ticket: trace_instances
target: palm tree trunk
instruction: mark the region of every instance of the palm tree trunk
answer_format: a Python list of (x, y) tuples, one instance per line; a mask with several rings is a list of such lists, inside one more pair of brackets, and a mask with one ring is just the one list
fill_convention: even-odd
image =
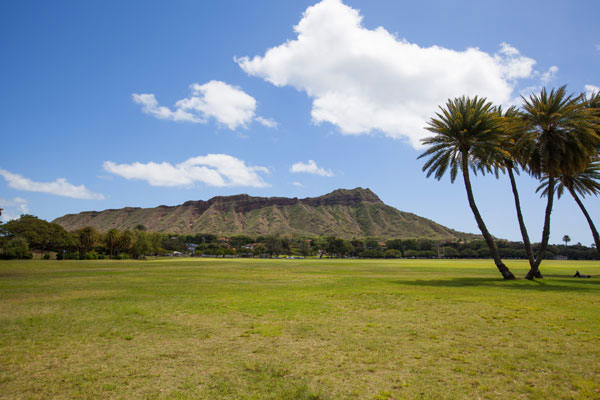
[(526, 275), (526, 279), (532, 280), (533, 279), (542, 277), (539, 267), (543, 259), (544, 254), (548, 244), (550, 233), (550, 220), (553, 204), (555, 183), (555, 179), (551, 174), (548, 178), (548, 193), (547, 195), (548, 199), (545, 213), (545, 217), (543, 230), (542, 235), (542, 241), (534, 264)]
[(597, 251), (600, 255), (600, 237), (598, 232), (589, 214), (580, 199), (572, 188), (567, 188), (580, 208), (586, 218), (592, 232)]
[(529, 262), (531, 268), (535, 263), (534, 255), (526, 227), (524, 221), (521, 209), (519, 196), (514, 175), (513, 168), (509, 166), (507, 169), (509, 176), (514, 197), (516, 210), (520, 229), (522, 236), (525, 249)]
[(486, 226), (476, 205), (472, 191), (468, 168), (468, 155), (465, 151), (462, 156), (462, 169), (465, 186), (467, 193), (469, 204), (474, 215), (479, 228), (489, 248), (490, 253), (497, 267), (504, 279), (515, 279), (515, 277), (505, 265), (500, 258), (494, 241)]

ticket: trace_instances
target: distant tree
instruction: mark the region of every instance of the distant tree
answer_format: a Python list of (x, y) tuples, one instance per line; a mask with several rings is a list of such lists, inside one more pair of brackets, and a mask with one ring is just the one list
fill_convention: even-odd
[(351, 254), (354, 256), (358, 256), (365, 250), (364, 243), (362, 240), (358, 239), (353, 239), (350, 243), (352, 247), (352, 249)]
[(455, 258), (459, 256), (459, 252), (454, 247), (450, 247), (446, 246), (445, 248), (444, 246), (444, 254), (446, 258)]
[(86, 253), (92, 249), (97, 241), (99, 236), (97, 231), (91, 226), (88, 226), (83, 228), (78, 231), (78, 239), (80, 251), (80, 258), (84, 259)]
[(110, 257), (113, 258), (115, 248), (118, 248), (118, 246), (120, 238), (120, 234), (118, 230), (114, 228), (109, 230), (108, 230), (104, 236), (105, 244), (108, 249), (109, 249), (110, 253)]
[(42, 252), (51, 251), (62, 252), (62, 250), (75, 248), (75, 244), (71, 236), (60, 225), (43, 220), (31, 215), (24, 214), (18, 219), (9, 221), (1, 226), (5, 236), (9, 238), (19, 236), (26, 240), (30, 249), (42, 251)]
[(562, 239), (564, 241), (565, 245), (565, 247), (568, 246), (568, 242), (572, 241), (571, 240), (571, 239), (569, 235), (564, 235)]
[(256, 258), (256, 256), (261, 256), (265, 254), (267, 254), (267, 250), (265, 246), (258, 244), (253, 250), (253, 254)]
[(308, 240), (302, 240), (300, 244), (299, 250), (302, 255), (302, 256), (307, 257), (311, 255), (311, 250), (310, 241)]
[(32, 254), (29, 250), (29, 246), (26, 239), (20, 236), (16, 236), (9, 239), (4, 243), (2, 251), (1, 256), (6, 259), (28, 259), (32, 258)]
[(147, 230), (146, 226), (142, 224), (139, 224), (135, 226), (134, 230), (141, 231), (145, 231)]
[(369, 250), (372, 249), (379, 249), (379, 241), (373, 238), (369, 238), (365, 240), (364, 244), (365, 248)]
[(118, 244), (117, 248), (118, 246), (119, 253), (124, 253), (129, 254), (130, 251), (134, 243), (135, 239), (133, 232), (129, 230), (124, 230), (121, 234), (119, 238)]
[(149, 235), (145, 231), (141, 230), (136, 230), (134, 233), (134, 238), (133, 243), (131, 247), (131, 254), (133, 258), (140, 258), (150, 253), (151, 248), (151, 244), (149, 239)]
[(266, 251), (266, 253), (270, 255), (271, 257), (275, 256), (279, 256), (283, 252), (283, 248), (281, 240), (279, 237), (271, 235), (270, 235), (265, 238), (265, 243), (264, 243)]

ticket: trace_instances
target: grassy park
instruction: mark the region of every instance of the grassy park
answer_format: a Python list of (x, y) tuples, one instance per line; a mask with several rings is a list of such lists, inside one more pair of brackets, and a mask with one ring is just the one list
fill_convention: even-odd
[[(49, 398), (248, 399), (293, 399), (508, 398), (571, 399), (600, 398), (600, 261), (547, 261), (542, 264), (543, 280), (502, 281), (491, 260), (284, 260), (186, 258), (137, 261), (0, 261), (0, 398), (45, 399)], [(529, 269), (527, 261), (514, 261), (507, 264), (520, 277)], [(576, 270), (594, 276), (588, 279), (570, 278)]]

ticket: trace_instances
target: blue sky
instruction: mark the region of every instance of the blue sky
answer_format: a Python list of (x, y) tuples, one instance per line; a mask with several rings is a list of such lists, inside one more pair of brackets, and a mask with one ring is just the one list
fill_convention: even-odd
[[(596, 20), (600, 7), (597, 1), (420, 2), (328, 0), (321, 2), (271, 0), (256, 2), (221, 1), (135, 2), (5, 2), (0, 5), (0, 92), (0, 132), (4, 151), (0, 163), (0, 204), (7, 218), (27, 212), (49, 220), (68, 213), (131, 206), (148, 207), (240, 193), (262, 196), (313, 197), (338, 188), (369, 187), (387, 204), (431, 219), (460, 231), (477, 232), (461, 181), (427, 179), (421, 171), (419, 140), (426, 134), (421, 127), (447, 97), (480, 94), (499, 104), (515, 104), (521, 94), (566, 84), (572, 93), (600, 87), (600, 30)], [(509, 184), (503, 176), (475, 178), (475, 195), (491, 233), (499, 237), (520, 240)], [(563, 234), (587, 245), (593, 242), (589, 229), (577, 206), (567, 195), (554, 208), (551, 242), (560, 244)], [(523, 175), (518, 182), (531, 237), (540, 240), (544, 203), (535, 193), (536, 182)], [(599, 198), (584, 199), (593, 218), (600, 224)]]

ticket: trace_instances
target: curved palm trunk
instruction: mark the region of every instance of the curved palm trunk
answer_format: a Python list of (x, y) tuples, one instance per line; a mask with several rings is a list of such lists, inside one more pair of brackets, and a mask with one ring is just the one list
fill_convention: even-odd
[(533, 251), (525, 224), (521, 209), (519, 196), (514, 175), (513, 168), (509, 166), (507, 169), (510, 181), (515, 202), (516, 211), (520, 229), (522, 236), (525, 249), (529, 262), (530, 268), (534, 266), (535, 262)]
[(545, 213), (544, 228), (543, 226), (542, 241), (535, 262), (526, 276), (526, 280), (527, 279), (531, 280), (535, 278), (541, 278), (542, 276), (539, 270), (539, 266), (541, 263), (548, 244), (550, 233), (550, 218), (552, 210), (553, 205), (555, 184), (555, 179), (553, 176), (549, 176), (548, 181), (548, 199)]
[(583, 204), (580, 199), (572, 188), (568, 188), (570, 193), (578, 205), (586, 218), (592, 232), (597, 251), (600, 255), (600, 237), (596, 228), (591, 218)]
[(467, 193), (469, 204), (474, 215), (479, 228), (489, 248), (490, 253), (497, 267), (504, 279), (515, 279), (515, 277), (501, 260), (498, 253), (495, 243), (484, 222), (475, 203), (468, 170), (468, 155), (463, 152), (462, 159), (462, 169), (465, 186)]

